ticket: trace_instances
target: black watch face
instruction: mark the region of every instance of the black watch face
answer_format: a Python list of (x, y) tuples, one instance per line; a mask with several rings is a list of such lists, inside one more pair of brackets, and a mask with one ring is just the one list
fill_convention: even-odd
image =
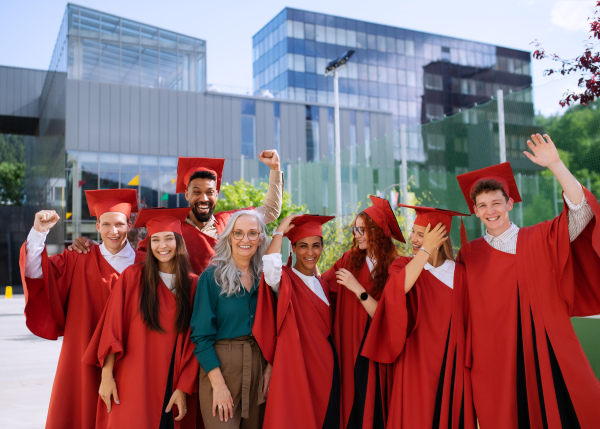
[(360, 299), (361, 301), (365, 301), (367, 300), (369, 295), (368, 294), (367, 292), (364, 292), (360, 294)]

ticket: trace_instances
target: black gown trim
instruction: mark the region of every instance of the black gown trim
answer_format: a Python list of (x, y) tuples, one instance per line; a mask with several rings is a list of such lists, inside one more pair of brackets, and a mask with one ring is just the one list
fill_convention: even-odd
[[(432, 428), (439, 428), (440, 425), (442, 401), (444, 385), (444, 381), (446, 368), (448, 352), (450, 335), (451, 331), (450, 327), (452, 326), (451, 322), (448, 331), (447, 338), (445, 348), (443, 360), (441, 368), (440, 373), (436, 395), (435, 402), (434, 412), (432, 424)], [(454, 379), (454, 373), (453, 376)]]
[(339, 367), (338, 356), (331, 336), (329, 336), (328, 340), (332, 350), (334, 362), (333, 369), (332, 385), (331, 387), (328, 405), (322, 429), (339, 429), (340, 423), (340, 371)]
[(176, 340), (173, 352), (169, 370), (167, 384), (164, 397), (163, 404), (161, 411), (161, 418), (160, 422), (159, 429), (174, 429), (174, 420), (173, 409), (168, 413), (164, 412), (167, 406), (173, 393), (174, 368), (177, 346), (177, 340)]
[[(363, 337), (354, 368), (354, 399), (351, 411), (347, 424), (347, 429), (362, 429), (364, 416), (364, 409), (368, 384), (369, 363), (369, 359), (361, 355), (361, 353), (370, 325), (370, 318), (368, 318), (366, 324)], [(373, 425), (373, 429), (384, 429), (384, 424), (383, 411), (380, 385), (379, 366), (376, 362), (376, 393)]]

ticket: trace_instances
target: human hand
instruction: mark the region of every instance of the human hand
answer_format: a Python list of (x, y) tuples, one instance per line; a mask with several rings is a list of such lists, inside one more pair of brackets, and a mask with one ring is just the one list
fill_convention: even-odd
[(561, 160), (558, 151), (549, 136), (545, 134), (543, 137), (539, 134), (531, 135), (531, 140), (527, 140), (527, 144), (532, 153), (526, 151), (522, 152), (534, 163), (541, 166), (550, 168), (561, 163)]
[(37, 231), (41, 233), (47, 232), (57, 223), (60, 218), (57, 213), (53, 210), (43, 210), (35, 213), (34, 223), (33, 228)]
[(448, 238), (445, 227), (440, 221), (432, 231), (429, 223), (425, 230), (422, 248), (427, 251), (431, 253), (434, 249), (438, 249)]
[(186, 393), (180, 390), (181, 389), (176, 389), (173, 393), (167, 406), (165, 410), (166, 413), (170, 412), (173, 406), (176, 405), (179, 411), (178, 417), (174, 417), (174, 421), (179, 421), (183, 419), (187, 413), (186, 397)]
[(286, 217), (283, 219), (277, 229), (277, 231), (281, 232), (281, 233), (285, 234), (293, 228), (294, 228), (293, 221), (296, 218), (300, 216), (299, 214), (295, 214)]
[(272, 365), (269, 363), (263, 371), (263, 397), (266, 401), (269, 392), (270, 378), (271, 380), (272, 370)]
[(269, 166), (271, 170), (280, 170), (280, 161), (278, 153), (274, 148), (270, 150), (265, 150), (260, 153), (259, 156), (260, 161), (264, 163), (265, 165)]
[(213, 416), (216, 416), (216, 412), (217, 408), (218, 410), (220, 421), (227, 422), (229, 418), (233, 418), (233, 400), (230, 392), (226, 384), (224, 382), (215, 388), (213, 385)]
[(112, 404), (111, 397), (114, 398), (114, 402), (117, 404), (120, 404), (117, 389), (116, 383), (113, 377), (108, 379), (102, 379), (99, 390), (99, 395), (100, 397), (107, 407), (107, 412), (110, 413), (112, 408)]
[(348, 289), (358, 295), (364, 291), (364, 289), (349, 270), (342, 268), (335, 273), (337, 279), (337, 283), (344, 285)]
[(95, 243), (91, 239), (81, 236), (80, 236), (73, 241), (71, 245), (68, 246), (68, 250), (71, 251), (75, 251), (78, 253), (83, 253), (85, 254), (89, 252), (89, 250), (90, 246)]

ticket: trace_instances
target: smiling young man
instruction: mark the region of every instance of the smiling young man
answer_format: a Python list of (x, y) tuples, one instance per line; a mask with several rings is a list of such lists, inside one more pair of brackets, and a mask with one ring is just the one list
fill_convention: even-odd
[(113, 189), (109, 190), (85, 191), (90, 214), (97, 217), (96, 227), (102, 237), (102, 245), (92, 245), (86, 254), (66, 251), (60, 254), (48, 257), (45, 246), (46, 235), (60, 218), (54, 210), (43, 210), (35, 214), (34, 225), (21, 249), (20, 265), (26, 300), (25, 312), (27, 325), (31, 332), (43, 338), (55, 340), (60, 336), (64, 337), (49, 406), (46, 428), (57, 428), (94, 427), (96, 418), (97, 389), (101, 377), (100, 369), (82, 364), (81, 359), (96, 327), (114, 283), (124, 269), (136, 262), (142, 261), (145, 255), (132, 249), (127, 240), (127, 233), (131, 226), (129, 219), (131, 212), (137, 212), (137, 191)]
[(481, 426), (487, 428), (579, 428), (596, 427), (600, 418), (600, 385), (579, 343), (570, 321), (571, 316), (585, 316), (600, 313), (600, 257), (600, 231), (594, 218), (600, 214), (600, 207), (595, 197), (582, 187), (560, 159), (558, 152), (549, 136), (536, 134), (527, 143), (532, 152), (523, 152), (531, 161), (550, 170), (562, 186), (565, 204), (563, 211), (557, 218), (528, 227), (520, 228), (510, 221), (509, 215), (515, 203), (521, 200), (510, 165), (506, 163), (464, 174), (457, 177), (470, 209), (486, 225), (486, 234), (464, 246), (460, 255), (466, 266), (470, 310), (466, 357), (467, 366), (470, 366), (476, 414)]

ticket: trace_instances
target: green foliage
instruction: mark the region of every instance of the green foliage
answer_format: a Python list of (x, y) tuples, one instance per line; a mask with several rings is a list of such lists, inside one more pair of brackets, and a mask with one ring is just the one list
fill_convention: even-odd
[(0, 204), (7, 205), (22, 205), (24, 198), (24, 187), (25, 167), (25, 163), (14, 163), (2, 162), (0, 165)]
[[(258, 207), (262, 205), (268, 189), (268, 183), (262, 181), (258, 187), (242, 179), (232, 184), (226, 183), (222, 183), (220, 192), (221, 196), (217, 202), (215, 212), (233, 210), (251, 206)], [(284, 191), (281, 212), (279, 218), (267, 225), (267, 230), (270, 235), (277, 227), (283, 218), (292, 214), (306, 213), (308, 209), (303, 205), (300, 206), (292, 204), (290, 192)]]
[(0, 162), (5, 162), (13, 164), (24, 163), (25, 161), (25, 137), (23, 136), (8, 134), (0, 134)]

